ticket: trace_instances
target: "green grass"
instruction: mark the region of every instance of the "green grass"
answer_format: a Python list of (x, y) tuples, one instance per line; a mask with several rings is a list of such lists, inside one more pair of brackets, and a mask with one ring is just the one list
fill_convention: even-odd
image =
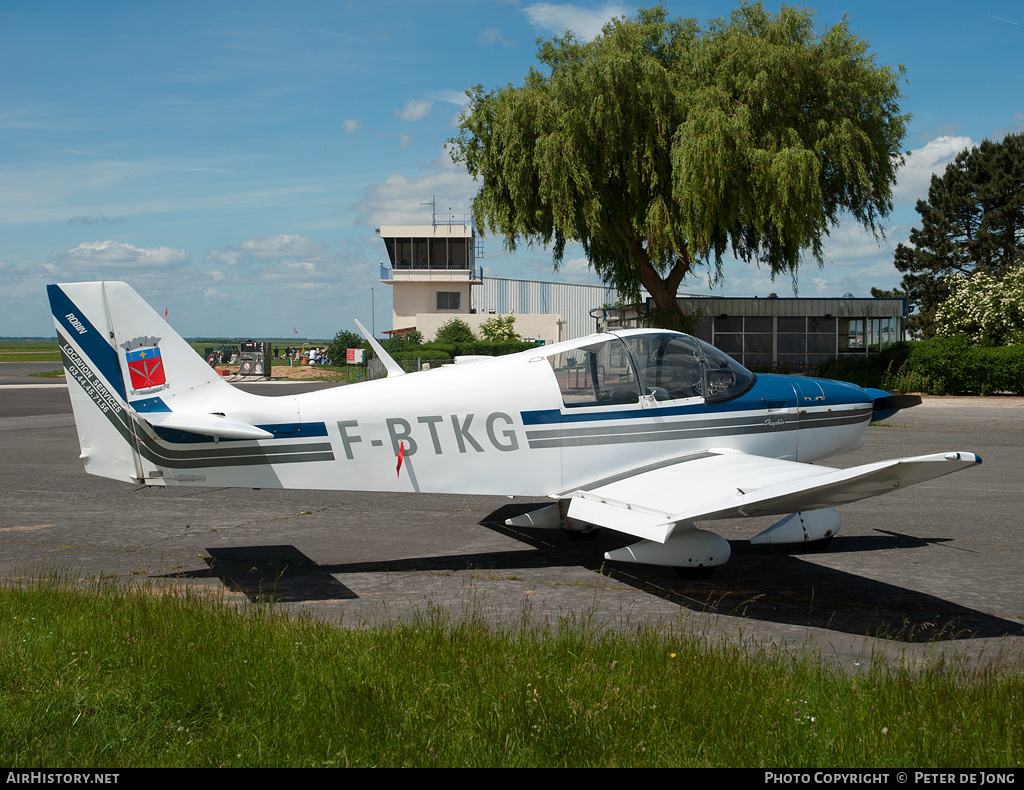
[(0, 590), (0, 762), (11, 767), (256, 766), (517, 766), (1016, 767), (1024, 757), (1024, 684), (1018, 668), (937, 663), (915, 672), (873, 660), (871, 670), (850, 678), (811, 655), (710, 641), (667, 628), (602, 629), (578, 617), (541, 629), (526, 614), (513, 626), (495, 629), (471, 611), (454, 620), (429, 609), (411, 623), (344, 629), (307, 619), (290, 620), (271, 607), (237, 604), (181, 589), (85, 587), (51, 580)]
[(58, 350), (58, 343), (54, 340), (50, 341), (42, 340), (0, 340), (0, 352), (9, 351), (38, 350)]
[(9, 362), (20, 362), (24, 363), (29, 362), (52, 362), (60, 365), (62, 361), (60, 351), (48, 352), (33, 351), (21, 352), (10, 352), (0, 351), (0, 363)]
[(7, 362), (50, 362), (61, 363), (61, 357), (58, 345), (55, 341), (0, 341), (0, 363)]

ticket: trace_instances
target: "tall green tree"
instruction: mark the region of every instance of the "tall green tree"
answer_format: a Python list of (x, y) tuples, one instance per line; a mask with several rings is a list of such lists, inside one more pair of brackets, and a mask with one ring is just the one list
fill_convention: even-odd
[(1014, 267), (1024, 262), (1024, 134), (1010, 134), (1000, 142), (983, 141), (979, 146), (962, 151), (940, 176), (932, 175), (927, 200), (918, 201), (916, 209), (920, 216), (920, 226), (910, 230), (909, 245), (898, 244), (895, 254), (895, 267), (903, 273), (902, 287), (908, 292), (910, 305), (916, 312), (908, 325), (929, 337), (935, 335), (939, 328), (936, 318), (937, 311), (951, 297), (953, 276), (971, 277), (981, 272), (999, 281)]
[(481, 85), (471, 90), (458, 137), (449, 142), (451, 156), (482, 182), (472, 208), (479, 227), (502, 236), (508, 249), (520, 244), (551, 246), (556, 270), (570, 242), (579, 242), (596, 273), (634, 302), (643, 286), (651, 294), (664, 324), (678, 325), (682, 319), (674, 294), (685, 277), (701, 272), (719, 282), (725, 253), (794, 277), (806, 252), (822, 265), (822, 240), (844, 212), (878, 235), (880, 219), (890, 212), (892, 191), (908, 117), (899, 111), (901, 70), (877, 65), (865, 42), (850, 33), (846, 20), (819, 33), (809, 10), (784, 6), (776, 16), (759, 4), (739, 6), (728, 20), (714, 20), (703, 30), (696, 20), (670, 20), (662, 7), (640, 10), (634, 19), (614, 19), (594, 41), (584, 42), (572, 34), (537, 43), (541, 68), (531, 68), (522, 86), (485, 91)]

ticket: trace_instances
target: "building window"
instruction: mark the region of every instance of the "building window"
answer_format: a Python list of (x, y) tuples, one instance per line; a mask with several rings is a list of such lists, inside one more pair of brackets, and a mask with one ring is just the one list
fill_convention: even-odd
[(461, 307), (460, 292), (437, 292), (437, 310), (459, 310)]
[(866, 351), (869, 346), (866, 342), (865, 331), (866, 319), (847, 319), (843, 318), (839, 320), (838, 343), (838, 351), (841, 353)]

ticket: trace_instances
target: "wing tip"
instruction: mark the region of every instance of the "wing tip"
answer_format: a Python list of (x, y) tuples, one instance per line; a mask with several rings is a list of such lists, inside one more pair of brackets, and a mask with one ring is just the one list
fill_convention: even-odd
[(984, 461), (983, 460), (980, 455), (970, 452), (956, 451), (945, 454), (944, 458), (948, 461), (965, 461), (969, 463), (980, 464)]

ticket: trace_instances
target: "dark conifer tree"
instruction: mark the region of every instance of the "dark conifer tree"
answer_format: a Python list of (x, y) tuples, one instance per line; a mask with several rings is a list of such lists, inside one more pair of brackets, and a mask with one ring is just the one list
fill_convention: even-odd
[(918, 312), (907, 325), (928, 337), (935, 335), (935, 311), (950, 295), (947, 278), (956, 272), (969, 276), (982, 271), (1001, 280), (1011, 268), (1024, 262), (1024, 134), (1010, 134), (1002, 142), (983, 141), (980, 146), (962, 151), (940, 176), (932, 176), (927, 200), (918, 201), (916, 209), (921, 218), (920, 226), (911, 231), (909, 245), (899, 244), (895, 253), (895, 267), (904, 274), (901, 286), (908, 292), (910, 307)]

